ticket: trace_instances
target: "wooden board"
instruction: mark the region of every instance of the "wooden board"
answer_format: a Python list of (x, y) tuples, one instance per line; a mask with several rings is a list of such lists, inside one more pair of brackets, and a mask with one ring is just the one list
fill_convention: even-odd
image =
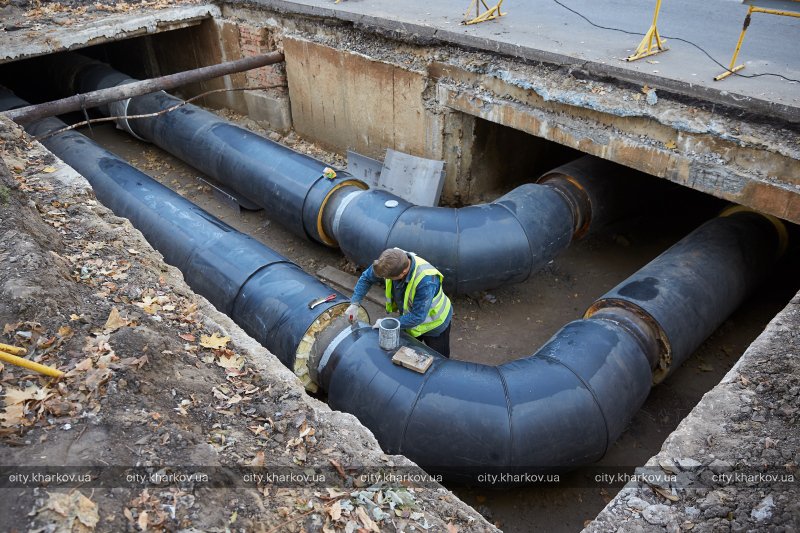
[(431, 365), (433, 360), (432, 356), (414, 351), (406, 346), (399, 348), (392, 358), (393, 363), (415, 371), (424, 374)]
[[(358, 280), (358, 278), (347, 273), (330, 266), (326, 266), (317, 272), (317, 276), (326, 281), (337, 286), (335, 287), (347, 294), (351, 294)], [(381, 306), (385, 305), (385, 297), (382, 286), (373, 286), (365, 297), (365, 299)]]

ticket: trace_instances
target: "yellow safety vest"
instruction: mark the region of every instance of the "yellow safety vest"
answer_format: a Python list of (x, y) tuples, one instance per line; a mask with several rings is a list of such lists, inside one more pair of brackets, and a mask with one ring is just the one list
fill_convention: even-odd
[[(439, 290), (432, 300), (430, 309), (425, 319), (422, 323), (407, 331), (412, 337), (417, 337), (430, 331), (444, 323), (451, 309), (451, 301), (444, 293), (442, 288), (443, 282), (443, 275), (429, 263), (420, 257), (415, 255), (415, 267), (410, 280), (406, 286), (404, 294), (404, 304), (403, 309), (408, 310), (413, 302), (417, 286), (425, 276), (438, 276), (440, 283)], [(394, 312), (398, 310), (397, 306), (393, 300), (392, 279), (386, 279), (386, 312)]]

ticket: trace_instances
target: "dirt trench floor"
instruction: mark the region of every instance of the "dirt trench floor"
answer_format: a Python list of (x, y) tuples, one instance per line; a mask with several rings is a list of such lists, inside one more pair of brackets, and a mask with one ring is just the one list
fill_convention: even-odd
[(29, 359), (66, 372), (56, 380), (7, 363), (0, 364), (0, 487), (5, 488), (0, 506), (1, 531), (421, 531), (487, 531), (493, 527), (439, 484), (374, 481), (379, 475), (396, 471), (410, 479), (424, 478), (424, 473), (403, 457), (383, 455), (371, 434), (350, 415), (330, 411), (327, 406), (306, 395), (294, 376), (207, 301), (191, 292), (176, 269), (167, 266), (125, 219), (118, 218), (96, 201), (86, 181), (24, 136), (18, 128), (0, 118), (0, 342), (25, 348)]
[[(725, 204), (692, 191), (676, 187), (661, 191), (644, 212), (635, 212), (611, 227), (569, 248), (525, 283), (478, 294), (453, 297), (455, 312), (451, 338), (453, 358), (495, 365), (531, 354), (563, 325), (580, 317), (592, 302), (720, 210)], [(706, 392), (715, 387), (768, 322), (786, 304), (798, 288), (792, 273), (798, 266), (796, 251), (777, 265), (773, 276), (699, 348), (696, 352), (669, 380), (653, 389), (647, 401), (599, 465), (615, 471), (631, 472), (649, 459)], [(220, 199), (198, 179), (203, 174), (152, 145), (143, 144), (108, 126), (94, 127), (95, 140), (239, 230), (246, 232), (283, 254), (311, 274), (328, 265), (356, 275), (361, 272), (337, 251), (296, 237), (262, 212), (239, 211)], [(482, 513), (490, 521), (507, 532), (548, 531), (575, 531), (581, 529), (614, 497), (621, 485), (587, 486), (580, 470), (557, 483), (513, 490), (488, 490), (484, 488), (450, 487), (465, 501)], [(347, 164), (341, 156), (326, 152), (292, 134), (285, 136), (265, 130), (253, 121), (223, 110), (223, 115), (255, 131), (342, 169)], [(367, 303), (372, 318), (382, 315), (380, 306)]]

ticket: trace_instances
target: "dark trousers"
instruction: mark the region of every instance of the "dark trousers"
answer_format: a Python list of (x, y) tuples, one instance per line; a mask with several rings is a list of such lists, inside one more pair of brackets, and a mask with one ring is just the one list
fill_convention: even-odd
[(449, 339), (452, 321), (448, 325), (446, 329), (436, 336), (428, 335), (424, 334), (418, 337), (419, 340), (445, 357), (450, 358), (450, 343)]

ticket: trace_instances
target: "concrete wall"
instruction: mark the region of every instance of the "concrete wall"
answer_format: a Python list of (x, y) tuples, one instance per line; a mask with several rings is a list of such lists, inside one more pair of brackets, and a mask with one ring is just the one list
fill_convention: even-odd
[(288, 37), (283, 40), (294, 128), (301, 135), (329, 148), (342, 152), (351, 149), (368, 156), (383, 159), (386, 147), (428, 158), (437, 159), (441, 157), (441, 120), (425, 111), (422, 97), (427, 82), (424, 74), (401, 69), (393, 65), (304, 40)]

